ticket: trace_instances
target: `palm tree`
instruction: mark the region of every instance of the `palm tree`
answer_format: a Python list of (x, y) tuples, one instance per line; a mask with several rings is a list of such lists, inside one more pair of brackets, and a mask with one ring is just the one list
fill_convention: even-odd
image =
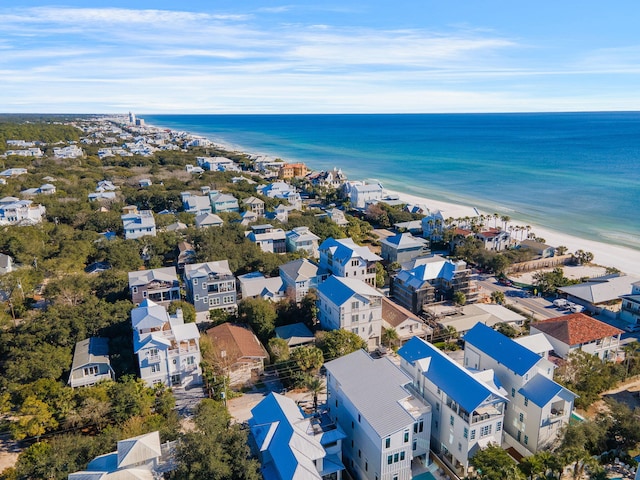
[(399, 338), (397, 331), (393, 328), (387, 328), (383, 327), (382, 336), (382, 343), (386, 346), (392, 348), (398, 342)]
[(311, 393), (313, 400), (314, 412), (317, 412), (318, 408), (318, 396), (326, 392), (326, 384), (318, 377), (314, 376), (308, 378), (305, 384), (305, 386), (308, 392)]
[(506, 215), (502, 215), (504, 216), (501, 216), (501, 221), (502, 221), (504, 225), (504, 228), (506, 231), (507, 227), (507, 223), (512, 219), (508, 216)]
[(492, 218), (493, 216), (494, 222), (494, 228), (497, 228), (497, 221), (500, 217), (501, 216), (497, 213), (493, 213)]

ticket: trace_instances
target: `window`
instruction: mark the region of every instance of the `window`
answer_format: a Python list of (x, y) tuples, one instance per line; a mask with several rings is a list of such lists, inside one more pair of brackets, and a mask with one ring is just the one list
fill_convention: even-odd
[(155, 373), (160, 372), (160, 364), (155, 364), (151, 365), (151, 373)]
[(223, 302), (224, 304), (228, 304), (233, 303), (233, 296), (224, 296), (223, 298)]
[(522, 422), (524, 421), (524, 415), (525, 414), (521, 413), (519, 415), (519, 421)]
[(391, 443), (390, 437), (387, 437), (385, 440), (385, 448), (390, 448), (390, 443), (391, 445), (390, 441)]
[(405, 452), (403, 451), (401, 452), (400, 453), (400, 461), (404, 461), (405, 459)]
[(358, 422), (361, 423), (361, 414), (358, 414)]
[(527, 406), (528, 406), (529, 401), (528, 398), (525, 397), (524, 400), (524, 405)]
[(419, 425), (419, 430), (417, 431), (422, 432), (423, 432), (424, 424), (424, 420), (420, 420)]
[(353, 301), (355, 302), (352, 302), (351, 306), (352, 310), (355, 310), (359, 309), (359, 302), (357, 301)]
[(399, 455), (400, 454), (396, 453), (394, 455), (394, 463), (397, 463), (399, 460)]
[(497, 432), (501, 431), (502, 427), (502, 422), (500, 421), (498, 421), (496, 425), (496, 432)]
[(474, 429), (472, 429), (470, 433), (470, 438), (471, 440), (475, 439), (476, 434), (476, 430)]
[(439, 428), (439, 424), (438, 420), (436, 420), (434, 425), (435, 429), (438, 429)]
[(409, 441), (409, 431), (407, 430), (405, 430), (404, 435), (404, 443), (408, 443)]
[(358, 457), (361, 458), (361, 451), (359, 448), (358, 453)]
[(351, 322), (353, 323), (357, 323), (359, 319), (359, 315), (357, 314), (351, 316)]
[(393, 463), (393, 459), (392, 455), (388, 455), (387, 460), (388, 465), (391, 465)]
[(352, 420), (351, 425), (352, 429), (356, 428), (355, 427), (354, 423)]
[(527, 445), (528, 443), (528, 437), (526, 434), (524, 437), (524, 444)]
[(87, 376), (92, 375), (96, 375), (98, 372), (98, 367), (96, 366), (92, 366), (88, 367), (85, 367), (84, 370), (84, 375)]
[(413, 450), (415, 451), (417, 448), (417, 441), (414, 441), (412, 447)]
[(137, 294), (138, 292), (138, 287), (134, 286), (132, 289), (132, 293)]
[(365, 471), (368, 471), (368, 461), (365, 461)]
[(463, 432), (463, 436), (466, 440), (468, 437), (468, 428), (466, 427), (465, 426)]
[(418, 432), (418, 423), (414, 423), (413, 430), (415, 435), (416, 432), (417, 434)]
[(458, 451), (461, 451), (462, 449), (462, 445), (459, 441), (458, 446)]
[(195, 361), (195, 357), (192, 356), (187, 358), (187, 364), (190, 365), (194, 365)]
[(196, 301), (196, 302), (200, 300), (200, 298), (199, 294), (196, 294), (194, 297), (194, 301)]
[(492, 430), (492, 425), (487, 425), (480, 428), (480, 436), (481, 438), (491, 434)]
[(352, 260), (351, 262), (351, 266), (358, 266), (358, 260)]
[(440, 409), (440, 403), (438, 402), (436, 402), (436, 411), (439, 411)]
[(450, 425), (453, 426), (454, 424), (454, 416), (452, 415), (450, 415)]
[(198, 285), (198, 280), (199, 279), (195, 278), (193, 280), (193, 285)]
[(211, 306), (215, 306), (220, 305), (220, 298), (215, 297), (211, 297), (210, 299), (209, 297), (209, 305)]
[(515, 388), (512, 388), (511, 391), (511, 396), (514, 397), (515, 397)]

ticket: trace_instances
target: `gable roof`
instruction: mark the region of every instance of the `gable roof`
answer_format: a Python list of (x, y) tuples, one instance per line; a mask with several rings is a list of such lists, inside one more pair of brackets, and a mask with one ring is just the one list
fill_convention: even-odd
[(280, 266), (280, 272), (285, 274), (294, 281), (304, 281), (316, 277), (319, 272), (319, 268), (316, 264), (305, 258), (301, 258), (287, 263)]
[(379, 359), (373, 359), (364, 350), (359, 350), (350, 354), (325, 363), (326, 371), (338, 381), (343, 392), (381, 438), (385, 437), (414, 422), (414, 418), (402, 405), (400, 401), (412, 395), (402, 387), (411, 382), (410, 377), (402, 371), (386, 357)]
[(619, 299), (620, 296), (631, 293), (633, 283), (638, 281), (638, 277), (624, 276), (610, 276), (593, 279), (587, 282), (581, 284), (559, 287), (558, 290), (579, 299), (592, 304), (597, 304)]
[(506, 336), (481, 323), (478, 323), (466, 333), (464, 337), (465, 343), (470, 344), (474, 346), (495, 360), (499, 363), (504, 365), (512, 371), (522, 376), (537, 364), (541, 360), (540, 356)]
[(276, 327), (275, 332), (277, 338), (286, 339), (288, 346), (295, 346), (313, 342), (315, 339), (314, 335), (304, 323), (299, 322), (293, 324)]
[(366, 298), (375, 297), (383, 297), (383, 294), (373, 288), (363, 281), (358, 279), (339, 277), (332, 275), (325, 281), (318, 286), (318, 292), (325, 296), (333, 303), (338, 306), (342, 305), (355, 295), (359, 295)]
[(357, 245), (351, 238), (335, 239), (333, 237), (329, 237), (320, 245), (319, 250), (323, 252), (328, 251), (332, 254), (333, 260), (344, 265), (352, 258), (361, 258), (367, 261), (380, 261), (383, 259), (374, 253), (367, 247)]
[(581, 345), (589, 342), (624, 333), (623, 331), (598, 320), (581, 313), (575, 313), (532, 323), (531, 326), (544, 333), (570, 346), (577, 345)]
[(400, 250), (407, 249), (412, 249), (419, 248), (423, 247), (427, 245), (427, 241), (423, 239), (414, 237), (410, 233), (404, 232), (406, 233), (400, 233), (393, 236), (384, 238), (380, 240), (380, 243), (388, 246), (394, 249)]
[(382, 297), (382, 320), (395, 328), (401, 325), (404, 321), (411, 320), (423, 324), (422, 320), (414, 314), (405, 308), (393, 302), (389, 299), (385, 297)]
[(118, 442), (117, 446), (118, 462), (118, 467), (120, 468), (157, 458), (162, 455), (161, 450), (159, 432), (155, 431), (149, 433), (123, 440)]
[(504, 395), (496, 389), (490, 387), (475, 377), (472, 373), (456, 363), (446, 355), (431, 344), (417, 337), (412, 337), (403, 347), (398, 350), (398, 354), (410, 364), (423, 360), (422, 365), (424, 376), (470, 413), (487, 401), (492, 395), (504, 401)]
[(139, 306), (131, 310), (131, 314), (132, 328), (135, 330), (141, 330), (155, 328), (161, 328), (165, 323), (169, 321), (169, 316), (165, 307), (157, 304), (149, 299), (145, 299)]
[(110, 364), (109, 357), (109, 344), (107, 338), (97, 337), (90, 337), (90, 338), (77, 342), (74, 349), (73, 361), (72, 366), (72, 370), (83, 367), (85, 365), (92, 363), (101, 363)]
[(253, 358), (268, 358), (267, 352), (252, 331), (248, 328), (239, 324), (224, 323), (208, 330), (206, 333), (212, 340), (220, 350), (226, 351), (229, 356), (233, 356), (237, 359), (246, 357)]
[(214, 261), (189, 265), (185, 265), (184, 270), (185, 279), (189, 280), (195, 278), (207, 277), (210, 275), (214, 276), (221, 275), (232, 275), (229, 265), (228, 260), (220, 260), (218, 261)]
[(166, 267), (162, 268), (158, 268), (149, 270), (141, 270), (128, 272), (129, 286), (130, 287), (147, 285), (153, 281), (159, 281), (164, 282), (177, 283), (178, 279), (175, 267)]

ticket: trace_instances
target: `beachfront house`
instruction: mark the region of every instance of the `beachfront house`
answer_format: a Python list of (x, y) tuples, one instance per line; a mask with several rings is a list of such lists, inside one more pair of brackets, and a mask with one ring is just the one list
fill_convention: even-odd
[(369, 349), (374, 349), (380, 345), (382, 324), (382, 302), (383, 294), (364, 282), (354, 278), (347, 278), (335, 276), (331, 276), (317, 287), (318, 298), (316, 304), (318, 311), (318, 319), (322, 328), (326, 330), (345, 329), (357, 334), (366, 342)]
[(488, 228), (488, 229), (474, 234), (474, 238), (481, 241), (485, 249), (491, 251), (503, 251), (511, 245), (511, 236), (508, 232), (499, 228)]
[(180, 300), (180, 287), (178, 278), (175, 267), (166, 267), (157, 269), (133, 271), (128, 273), (128, 277), (131, 300), (135, 305), (141, 304), (144, 300), (148, 299), (158, 304), (166, 306), (173, 301)]
[(383, 259), (366, 247), (357, 245), (351, 238), (337, 239), (329, 236), (319, 247), (319, 264), (321, 268), (336, 276), (347, 278), (355, 278), (363, 281), (372, 286), (375, 286), (376, 274), (376, 266), (377, 262)]
[(619, 361), (622, 349), (620, 342), (621, 336), (624, 332), (617, 328), (581, 313), (575, 313), (531, 323), (530, 334), (543, 333), (552, 345), (554, 353), (565, 360), (573, 351), (580, 350), (596, 356), (604, 361)]
[(461, 366), (431, 344), (415, 336), (397, 351), (401, 361), (400, 368), (409, 375), (412, 380), (409, 390), (417, 397), (423, 399), (432, 407), (432, 422), (430, 430), (431, 434), (431, 449), (460, 477), (466, 477), (469, 467), (469, 459), (479, 450), (491, 444), (502, 446), (503, 439), (504, 416), (508, 401), (508, 394), (501, 386), (493, 371), (489, 370), (472, 372)]
[(236, 280), (229, 267), (228, 260), (221, 260), (204, 263), (184, 265), (184, 282), (187, 300), (194, 305), (198, 322), (208, 319), (209, 310), (221, 309), (227, 312), (233, 312), (237, 309), (236, 292)]
[(553, 444), (561, 434), (565, 426), (569, 423), (576, 395), (552, 380), (555, 364), (526, 347), (485, 325), (478, 323), (465, 336), (464, 367), (476, 370), (493, 370), (502, 385), (509, 394), (509, 408), (505, 411), (504, 432), (504, 440), (522, 455), (529, 456)]
[(629, 328), (633, 329), (640, 328), (640, 281), (637, 281), (632, 284), (632, 289), (630, 294), (620, 296), (622, 303), (620, 314), (620, 319), (626, 323)]
[(545, 258), (554, 257), (556, 249), (550, 245), (530, 239), (525, 239), (519, 243), (519, 248), (524, 249), (530, 250), (537, 258)]
[(453, 298), (456, 291), (465, 294), (466, 303), (476, 303), (478, 293), (477, 282), (471, 278), (471, 271), (463, 260), (455, 261), (436, 255), (429, 255), (416, 258), (403, 264), (401, 269), (392, 280), (390, 292), (392, 297), (401, 305), (419, 315), (425, 306), (435, 302)]
[(353, 478), (372, 480), (410, 480), (415, 477), (412, 473), (412, 463), (425, 467), (429, 454), (429, 442), (432, 407), (410, 390), (411, 378), (386, 357), (375, 359), (361, 349), (326, 363), (327, 393), (327, 406), (330, 417), (346, 434), (343, 444), (342, 457)]
[(131, 317), (133, 332), (134, 351), (138, 359), (140, 378), (150, 387), (161, 384), (171, 387), (183, 387), (200, 384), (202, 380), (202, 374), (200, 366), (201, 358), (199, 343), (200, 336), (196, 323), (185, 323), (181, 309), (177, 310), (175, 314), (169, 315), (165, 307), (157, 304), (147, 299), (131, 311)]
[(368, 184), (356, 183), (351, 186), (349, 190), (349, 197), (351, 201), (351, 206), (358, 209), (364, 210), (370, 205), (382, 201), (383, 195), (383, 186), (379, 183), (374, 183)]
[(582, 306), (588, 311), (595, 315), (604, 315), (610, 318), (615, 318), (621, 306), (622, 301), (621, 296), (631, 293), (634, 283), (640, 281), (638, 277), (617, 274), (613, 274), (589, 279), (585, 282), (579, 284), (564, 286), (557, 289), (560, 295), (569, 301)]

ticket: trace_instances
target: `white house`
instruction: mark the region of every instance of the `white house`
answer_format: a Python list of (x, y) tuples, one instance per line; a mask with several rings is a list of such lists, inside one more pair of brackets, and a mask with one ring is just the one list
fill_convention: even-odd
[(60, 148), (54, 148), (53, 151), (55, 158), (64, 158), (68, 159), (73, 158), (82, 157), (83, 153), (82, 149), (74, 145), (64, 147)]
[(13, 260), (11, 256), (1, 253), (0, 254), (0, 275), (12, 272), (14, 269), (13, 264)]
[(279, 276), (273, 277), (266, 277), (260, 272), (252, 272), (237, 277), (238, 287), (242, 298), (261, 298), (275, 302), (280, 301), (286, 298), (286, 291), (282, 280)]
[(382, 300), (383, 294), (361, 280), (331, 276), (317, 287), (318, 298), (317, 303), (319, 321), (322, 328), (327, 330), (344, 329), (357, 334), (367, 343), (368, 348), (373, 349), (380, 345), (382, 322)]
[(401, 358), (401, 369), (409, 374), (412, 379), (411, 390), (417, 396), (426, 400), (432, 406), (431, 447), (461, 478), (467, 475), (470, 458), (480, 449), (492, 444), (502, 446), (504, 415), (508, 400), (506, 391), (502, 388), (493, 371), (474, 372), (467, 370), (431, 344), (415, 336), (397, 352)]
[(523, 455), (529, 456), (554, 443), (570, 419), (576, 395), (552, 380), (555, 366), (552, 362), (513, 340), (485, 325), (478, 323), (465, 335), (464, 366), (476, 370), (492, 369), (510, 396), (504, 424), (505, 442), (512, 446)]
[(203, 213), (195, 216), (195, 222), (196, 228), (218, 227), (222, 226), (224, 222), (222, 218), (215, 214), (211, 213)]
[(327, 379), (327, 405), (331, 419), (340, 426), (347, 436), (343, 442), (342, 457), (353, 478), (373, 480), (412, 480), (412, 460), (425, 465), (429, 453), (429, 441), (432, 410), (430, 405), (415, 395), (408, 387), (412, 379), (387, 358), (373, 359), (365, 352), (360, 350), (326, 363)]
[(356, 184), (351, 187), (350, 192), (351, 205), (356, 208), (361, 209), (365, 209), (370, 204), (375, 204), (382, 200), (383, 194), (383, 188), (381, 184), (377, 183), (373, 184)]
[(359, 246), (350, 238), (340, 239), (335, 239), (329, 236), (319, 247), (319, 255), (320, 267), (337, 276), (348, 278), (356, 278), (364, 281), (370, 285), (375, 285), (376, 275), (376, 265), (382, 258), (369, 250), (367, 247)]
[(286, 235), (285, 231), (279, 228), (275, 228), (270, 224), (264, 224), (251, 226), (251, 231), (245, 233), (246, 237), (252, 242), (259, 246), (263, 252), (278, 253), (286, 253)]
[(120, 216), (123, 224), (125, 239), (135, 239), (144, 236), (156, 236), (156, 225), (152, 210), (140, 210), (142, 211), (127, 213)]
[(185, 323), (180, 308), (175, 315), (168, 315), (166, 308), (149, 300), (144, 300), (140, 305), (131, 311), (132, 326), (133, 330), (134, 352), (137, 355), (141, 379), (150, 387), (162, 383), (170, 387), (182, 387), (202, 383), (202, 373), (200, 368), (201, 356), (199, 346), (199, 332), (195, 323)]
[(181, 198), (183, 206), (185, 212), (195, 214), (196, 216), (201, 214), (212, 213), (212, 207), (208, 196), (202, 195), (196, 195), (190, 192), (181, 192)]
[(287, 250), (290, 252), (294, 252), (302, 250), (306, 251), (308, 255), (314, 258), (318, 256), (318, 241), (320, 237), (316, 236), (307, 226), (301, 226), (286, 232), (286, 240)]
[(286, 291), (290, 298), (295, 299), (296, 302), (300, 302), (308, 294), (311, 289), (316, 289), (319, 284), (326, 280), (329, 274), (321, 269), (316, 264), (305, 258), (289, 262), (279, 267), (280, 274)]
[(619, 318), (625, 322), (633, 328), (637, 328), (640, 323), (640, 281), (638, 281), (633, 283), (631, 293), (620, 297), (622, 301), (622, 305)]
[(46, 210), (42, 204), (34, 205), (31, 200), (20, 200), (14, 197), (5, 197), (0, 200), (0, 225), (31, 225), (41, 223), (45, 214)]

